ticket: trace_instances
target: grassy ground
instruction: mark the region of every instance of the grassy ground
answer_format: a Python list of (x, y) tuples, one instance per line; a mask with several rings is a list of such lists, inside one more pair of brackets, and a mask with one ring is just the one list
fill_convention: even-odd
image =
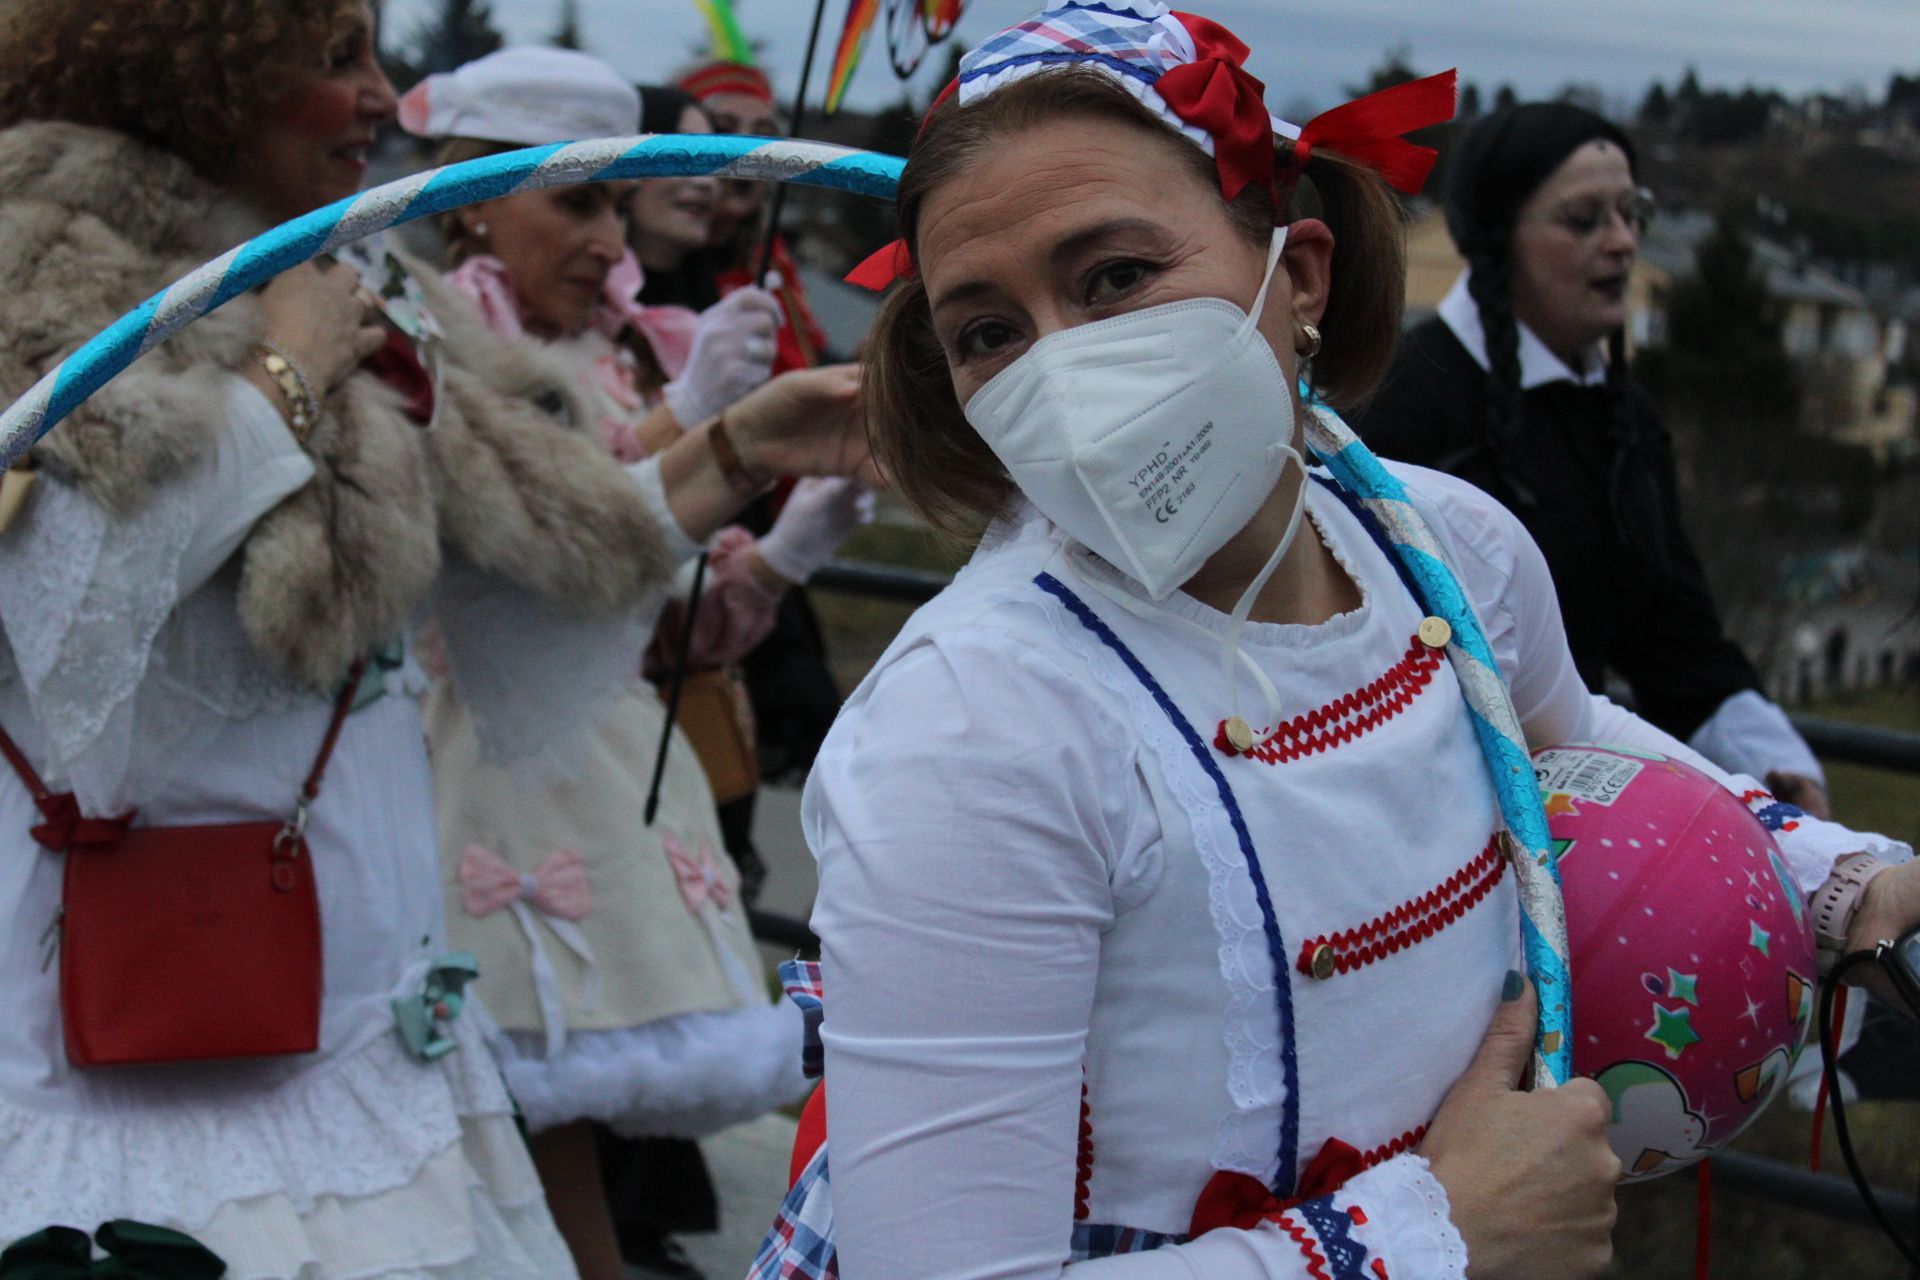
[[(1907, 1274), (1897, 1254), (1876, 1230), (1723, 1190), (1713, 1200), (1713, 1275), (1726, 1280), (1805, 1280), (1835, 1276), (1851, 1280), (1899, 1280)], [(1612, 1280), (1691, 1280), (1693, 1269), (1697, 1199), (1691, 1172), (1622, 1189)], [(1842, 764), (1827, 769), (1836, 816), (1856, 828), (1881, 831), (1920, 844), (1920, 778)], [(911, 608), (821, 592), (814, 596), (843, 687), (851, 690), (911, 613)], [(1920, 1185), (1920, 1104), (1882, 1103), (1849, 1108), (1857, 1145), (1869, 1176), (1880, 1186), (1910, 1190)], [(964, 559), (920, 528), (884, 521), (859, 531), (841, 553), (844, 558), (950, 572)], [(1920, 732), (1920, 688), (1904, 688), (1831, 700), (1803, 708), (1812, 715)], [(1812, 1117), (1781, 1102), (1739, 1140), (1738, 1150), (1807, 1166)], [(1829, 1124), (1822, 1168), (1842, 1171)]]
[[(1920, 845), (1920, 776), (1897, 774), (1862, 766), (1830, 765), (1827, 772), (1836, 818), (1858, 829), (1879, 831)], [(1811, 704), (1804, 708), (1807, 713), (1825, 718), (1920, 733), (1920, 685), (1892, 689), (1882, 689)]]

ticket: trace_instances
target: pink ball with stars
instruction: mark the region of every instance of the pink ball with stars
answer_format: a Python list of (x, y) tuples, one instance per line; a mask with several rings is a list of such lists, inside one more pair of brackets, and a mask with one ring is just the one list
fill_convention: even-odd
[(1564, 884), (1573, 977), (1573, 1068), (1603, 1085), (1614, 1106), (1609, 1138), (1629, 1182), (1651, 1178), (1691, 1165), (1732, 1141), (1781, 1090), (1812, 1025), (1818, 976), (1813, 938), (1805, 907), (1767, 828), (1740, 798), (1689, 765), (1657, 755), (1570, 744), (1542, 750), (1533, 757)]

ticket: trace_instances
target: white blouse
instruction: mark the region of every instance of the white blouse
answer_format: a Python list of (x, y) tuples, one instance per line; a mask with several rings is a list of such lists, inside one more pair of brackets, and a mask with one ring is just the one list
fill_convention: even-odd
[[(1216, 644), (1190, 627), (1144, 620), (1107, 597), (1136, 590), (1029, 510), (999, 525), (950, 589), (919, 613), (850, 700), (815, 763), (802, 814), (821, 877), (813, 924), (823, 943), (826, 1067), (836, 1245), (847, 1280), (1059, 1277), (1236, 1280), (1335, 1274), (1375, 1258), (1396, 1278), (1464, 1275), (1465, 1249), (1416, 1144), (1436, 1105), (1481, 1043), (1507, 969), (1520, 967), (1515, 894), (1491, 842), (1500, 818), (1452, 671), (1411, 637), (1422, 615), (1388, 557), (1336, 496), (1314, 483), (1307, 499), (1312, 525), (1363, 590), (1362, 606), (1318, 626), (1249, 625), (1244, 647), (1280, 689), (1290, 715), (1321, 707), (1332, 734), (1307, 733), (1285, 761), (1228, 756), (1213, 740), (1228, 707)], [(1682, 745), (1583, 688), (1568, 653), (1546, 563), (1513, 516), (1470, 485), (1417, 468), (1398, 467), (1478, 611), (1531, 745), (1598, 740), (1671, 754), (1725, 778)], [(1352, 1147), (1366, 1171), (1272, 1223), (1184, 1240), (1197, 1197), (1218, 1170), (1293, 1187), (1332, 1139)], [(1305, 973), (1314, 939), (1389, 917), (1394, 906), (1450, 885), (1473, 888), (1450, 925), (1322, 981)], [(1821, 883), (1838, 853), (1883, 843), (1809, 820), (1781, 844), (1803, 889)], [(1164, 606), (1217, 635), (1224, 617), (1179, 594)]]

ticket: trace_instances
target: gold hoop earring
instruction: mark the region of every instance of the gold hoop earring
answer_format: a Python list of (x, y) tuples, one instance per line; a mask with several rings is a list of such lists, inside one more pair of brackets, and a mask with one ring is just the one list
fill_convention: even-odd
[(1302, 322), (1300, 330), (1307, 346), (1302, 351), (1297, 344), (1296, 351), (1305, 360), (1313, 360), (1319, 353), (1322, 346), (1322, 336), (1317, 327), (1310, 323)]

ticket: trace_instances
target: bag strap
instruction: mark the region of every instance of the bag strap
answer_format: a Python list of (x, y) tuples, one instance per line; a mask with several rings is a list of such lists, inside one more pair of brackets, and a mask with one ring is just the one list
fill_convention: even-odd
[(360, 686), (368, 666), (368, 660), (362, 657), (352, 668), (339, 694), (327, 732), (311, 770), (302, 786), (300, 794), (300, 806), (304, 808), (318, 798), (322, 780), (347, 719), (355, 704)]
[[(330, 723), (314, 763), (299, 793), (295, 823), (304, 829), (306, 810), (318, 797), (322, 780), (346, 721), (354, 706), (368, 663), (362, 658), (352, 668), (336, 701)], [(54, 796), (9, 734), (0, 725), (0, 752), (29, 792), (38, 808), (50, 819), (55, 817), (62, 797)]]
[(17, 745), (5, 731), (4, 726), (0, 726), (0, 751), (31, 795), (37, 807), (46, 813), (54, 798), (40, 777)]

